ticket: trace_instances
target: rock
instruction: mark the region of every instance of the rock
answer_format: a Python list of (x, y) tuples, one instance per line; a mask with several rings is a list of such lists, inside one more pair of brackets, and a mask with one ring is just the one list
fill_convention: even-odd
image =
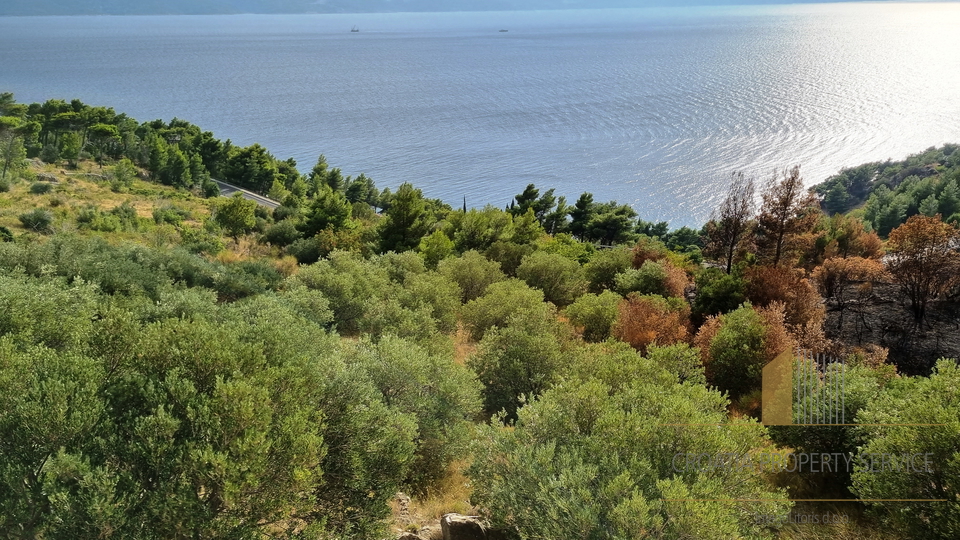
[(58, 178), (54, 175), (49, 173), (38, 173), (36, 176), (37, 180), (41, 181), (45, 181), (54, 183), (58, 182)]
[(443, 540), (443, 532), (439, 526), (425, 526), (420, 528), (419, 533), (420, 537), (424, 540)]
[(472, 516), (465, 516), (458, 514), (446, 514), (441, 518), (442, 540), (486, 540), (486, 532), (485, 528), (478, 517)]
[(403, 532), (398, 538), (398, 540), (425, 540), (420, 536), (411, 532)]
[(410, 497), (399, 491), (395, 496), (395, 499), (397, 503), (397, 517), (405, 522), (409, 522), (410, 518)]

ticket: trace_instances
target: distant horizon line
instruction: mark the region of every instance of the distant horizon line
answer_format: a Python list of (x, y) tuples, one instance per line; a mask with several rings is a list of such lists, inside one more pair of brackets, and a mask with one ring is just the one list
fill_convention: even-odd
[(3, 13), (0, 9), (0, 17), (63, 17), (144, 16), (190, 16), (261, 15), (373, 15), (447, 13), (490, 13), (501, 12), (506, 13), (548, 11), (592, 11), (658, 9), (707, 8), (724, 8), (737, 7), (754, 8), (766, 6), (838, 4), (888, 4), (903, 3), (908, 4), (931, 3), (960, 3), (960, 0), (813, 0), (801, 1), (779, 0), (760, 0), (752, 2), (737, 2), (723, 3), (700, 0), (684, 1), (679, 3), (673, 2), (655, 3), (633, 6), (618, 6), (602, 5), (598, 6), (564, 5), (549, 7), (531, 7), (526, 9), (497, 7), (487, 8), (478, 5), (476, 9), (451, 9), (447, 10), (427, 9), (409, 9), (358, 11), (308, 11), (304, 10), (272, 11), (225, 11), (191, 12), (183, 11), (155, 12), (145, 11), (88, 13), (76, 12), (44, 13)]

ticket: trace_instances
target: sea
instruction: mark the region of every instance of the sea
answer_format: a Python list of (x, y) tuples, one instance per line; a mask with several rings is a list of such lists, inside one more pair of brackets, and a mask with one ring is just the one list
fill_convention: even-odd
[(321, 154), (346, 175), (367, 174), (381, 187), (395, 188), (406, 181), (455, 207), (505, 206), (530, 183), (573, 201), (585, 191), (598, 200), (631, 204), (644, 220), (699, 227), (721, 200), (734, 171), (743, 171), (765, 184), (785, 168), (799, 165), (807, 185), (818, 183), (844, 167), (905, 156), (945, 142), (960, 142), (960, 3), (890, 3), (886, 2), (609, 10), (303, 15), (0, 17), (0, 89), (27, 103), (56, 98), (112, 107), (138, 120), (183, 118), (241, 146), (259, 142), (281, 160), (292, 156), (306, 173)]

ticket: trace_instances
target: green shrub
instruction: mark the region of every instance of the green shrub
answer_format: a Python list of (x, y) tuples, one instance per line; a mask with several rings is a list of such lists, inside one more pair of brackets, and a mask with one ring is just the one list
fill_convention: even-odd
[(90, 225), (91, 230), (106, 232), (117, 232), (123, 230), (123, 225), (119, 217), (114, 215), (104, 215), (102, 214), (97, 216), (95, 220)]
[(378, 297), (369, 298), (364, 307), (364, 312), (358, 323), (358, 333), (369, 335), (372, 339), (376, 340), (385, 335), (392, 335), (411, 340), (433, 350), (439, 351), (442, 347), (438, 341), (438, 329), (429, 307), (422, 305), (408, 307), (392, 294), (388, 293)]
[(119, 220), (122, 230), (138, 230), (140, 226), (140, 221), (136, 210), (127, 200), (109, 211), (109, 216), (114, 216)]
[[(677, 383), (676, 376), (650, 360), (631, 354), (594, 354), (594, 367), (553, 387), (519, 409), (513, 428), (499, 422), (481, 428), (469, 473), (473, 490), (472, 500), (496, 528), (513, 531), (521, 538), (575, 538), (608, 539), (631, 538), (771, 538), (766, 525), (744, 517), (758, 514), (786, 515), (790, 507), (786, 493), (769, 487), (763, 476), (748, 468), (722, 467), (704, 472), (685, 467), (684, 456), (744, 455), (765, 446), (763, 427), (753, 422), (729, 421), (724, 396), (701, 385)], [(730, 498), (755, 501), (730, 504)]]
[(153, 210), (153, 218), (155, 223), (159, 225), (167, 223), (177, 226), (180, 226), (184, 220), (192, 218), (189, 211), (174, 205), (169, 204), (158, 207)]
[[(3, 440), (0, 500), (0, 528), (51, 538), (92, 537), (107, 529), (124, 537), (175, 537), (182, 526), (206, 537), (252, 538), (278, 533), (277, 520), (308, 518), (321, 524), (329, 537), (362, 539), (382, 536), (389, 502), (407, 477), (419, 440), (428, 460), (431, 448), (452, 449), (459, 444), (454, 437), (470, 407), (469, 379), (455, 376), (467, 370), (418, 355), (407, 359), (408, 345), (389, 356), (381, 381), (406, 381), (409, 392), (397, 394), (394, 407), (360, 365), (347, 365), (333, 353), (337, 342), (275, 297), (261, 296), (241, 304), (217, 306), (210, 297), (176, 300), (162, 292), (160, 308), (170, 301), (184, 308), (206, 306), (188, 318), (150, 317), (158, 321), (144, 325), (128, 312), (134, 303), (108, 304), (93, 317), (98, 301), (76, 304), (70, 295), (95, 292), (92, 286), (66, 288), (62, 281), (24, 288), (0, 276), (0, 321), (16, 318), (14, 326), (4, 325), (0, 349), (0, 436)], [(43, 336), (49, 334), (68, 346), (65, 350), (13, 347), (14, 336), (61, 347)], [(198, 484), (217, 500), (230, 499), (229, 511), (194, 495)], [(430, 400), (421, 399), (422, 384), (434, 384)], [(134, 500), (138, 503), (102, 505), (102, 500)], [(424, 435), (444, 443), (427, 447)], [(69, 351), (72, 347), (90, 353), (89, 358)]]
[(423, 258), (427, 267), (431, 269), (436, 269), (439, 263), (443, 260), (452, 255), (454, 247), (453, 241), (449, 239), (443, 231), (437, 230), (422, 239), (417, 249)]
[(287, 285), (279, 294), (279, 298), (295, 312), (302, 317), (321, 327), (326, 327), (332, 323), (335, 317), (329, 306), (329, 302), (320, 291), (308, 289), (302, 286)]
[(498, 241), (508, 241), (512, 239), (514, 234), (514, 225), (512, 217), (509, 213), (487, 204), (483, 209), (470, 208), (467, 212), (456, 212), (450, 213), (447, 220), (451, 225), (444, 230), (453, 241), (457, 250), (464, 252), (473, 250), (478, 251), (484, 251), (494, 243)]
[(128, 158), (123, 158), (111, 168), (111, 190), (114, 192), (122, 192), (130, 189), (137, 174), (136, 166)]
[(53, 214), (49, 211), (41, 208), (37, 208), (31, 211), (22, 214), (17, 217), (24, 227), (31, 231), (43, 234), (47, 234), (52, 232)]
[[(885, 365), (876, 370), (866, 366), (854, 365), (848, 360), (842, 373), (838, 370), (838, 365), (830, 365), (823, 375), (823, 384), (813, 388), (808, 388), (802, 406), (794, 406), (794, 425), (780, 426), (770, 426), (769, 431), (773, 440), (780, 445), (791, 448), (798, 453), (818, 453), (852, 455), (856, 453), (861, 441), (853, 424), (861, 410), (874, 400), (880, 397), (885, 384), (896, 376), (895, 366)], [(848, 496), (850, 492), (852, 471), (843, 466), (832, 470), (826, 470), (815, 473), (799, 471), (795, 473), (804, 476), (804, 484), (815, 487), (818, 492), (839, 496)], [(809, 420), (801, 417), (801, 410), (814, 410), (822, 413), (824, 417), (833, 412), (838, 388), (842, 393), (843, 425), (808, 425)], [(798, 387), (798, 380), (793, 384)], [(831, 421), (838, 424), (839, 420)]]
[(175, 283), (184, 285), (188, 287), (199, 287), (214, 288), (216, 275), (224, 271), (220, 264), (209, 261), (205, 258), (191, 253), (182, 247), (178, 247), (170, 250), (152, 250), (148, 252), (152, 257), (148, 258), (141, 258), (144, 264), (161, 272)]
[(647, 260), (640, 269), (630, 269), (615, 276), (615, 288), (618, 293), (624, 296), (634, 292), (644, 295), (652, 294), (667, 297), (672, 295), (667, 286), (668, 272), (662, 263)]
[(50, 192), (53, 188), (52, 184), (45, 182), (36, 182), (31, 185), (30, 189), (30, 193), (36, 195), (40, 195), (45, 194)]
[(320, 291), (329, 302), (337, 327), (341, 332), (354, 333), (359, 330), (362, 321), (374, 299), (381, 298), (394, 287), (384, 269), (375, 266), (353, 253), (337, 251), (330, 254), (329, 258), (303, 268), (289, 281), (294, 284), (299, 284), (311, 289)]
[(223, 239), (218, 235), (209, 232), (206, 228), (185, 227), (180, 231), (181, 239), (181, 246), (185, 249), (193, 253), (203, 253), (209, 255), (215, 255), (225, 249), (225, 245)]
[(0, 226), (0, 242), (12, 242), (14, 239), (13, 233), (5, 226)]
[[(286, 248), (285, 252), (290, 255), (294, 256), (300, 264), (312, 264), (317, 262), (325, 255), (316, 237), (310, 238), (301, 238), (294, 241)], [(290, 221), (288, 220), (280, 221), (281, 224)]]
[(49, 164), (53, 164), (59, 161), (60, 157), (60, 153), (58, 148), (52, 144), (48, 144), (43, 147), (39, 156), (42, 161)]
[[(102, 240), (95, 242), (64, 242), (59, 244), (58, 271), (67, 278), (78, 276), (87, 281), (97, 284), (104, 293), (111, 294), (134, 295), (144, 294), (155, 301), (159, 299), (158, 291), (172, 282), (163, 269), (151, 263), (152, 255), (157, 252), (144, 247), (135, 245), (114, 247)], [(104, 260), (109, 260), (110, 264), (104, 264)]]
[(618, 316), (618, 305), (623, 298), (611, 291), (604, 291), (598, 295), (590, 293), (585, 294), (567, 308), (565, 312), (575, 326), (583, 328), (583, 339), (592, 342), (598, 342), (606, 340), (610, 335), (611, 329)]
[(465, 304), (461, 310), (461, 318), (475, 340), (480, 340), (487, 331), (494, 327), (504, 328), (515, 313), (538, 313), (548, 308), (543, 302), (544, 298), (542, 292), (531, 288), (521, 281), (516, 279), (494, 283), (488, 287), (484, 295)]
[(389, 405), (416, 418), (418, 430), (418, 442), (415, 460), (411, 467), (408, 484), (419, 493), (426, 493), (446, 472), (449, 464), (466, 453), (473, 420), (480, 410), (480, 385), (472, 371), (448, 358), (432, 354), (414, 343), (391, 336), (386, 336), (376, 343), (364, 339), (350, 354), (350, 361), (362, 366)]
[(405, 283), (407, 279), (413, 276), (422, 274), (427, 271), (423, 258), (412, 251), (406, 251), (401, 253), (389, 252), (375, 257), (370, 261), (375, 265), (384, 268), (392, 282), (400, 284)]
[[(960, 369), (956, 360), (940, 359), (931, 377), (894, 378), (885, 390), (874, 397), (857, 416), (857, 435), (860, 442), (853, 479), (853, 492), (862, 499), (880, 499), (869, 504), (875, 513), (909, 538), (956, 538), (960, 530), (960, 451)], [(881, 455), (897, 458), (921, 455), (921, 463), (913, 462), (912, 467), (920, 467), (921, 471), (896, 469), (889, 464), (877, 463)], [(914, 501), (882, 502), (891, 499), (918, 499)], [(929, 459), (930, 471), (925, 470), (924, 459)], [(928, 502), (930, 498), (944, 501)]]
[(558, 254), (543, 252), (535, 252), (523, 259), (521, 264), (517, 271), (517, 276), (531, 286), (543, 291), (545, 299), (560, 307), (564, 307), (575, 301), (586, 289), (586, 283), (579, 263)]
[(38, 280), (23, 276), (0, 276), (0, 336), (9, 336), (24, 345), (40, 344), (52, 349), (65, 349), (79, 346), (87, 336), (96, 307), (95, 288), (88, 284), (69, 285), (61, 278)]
[(517, 410), (523, 402), (539, 395), (557, 381), (565, 359), (561, 336), (562, 331), (553, 311), (545, 305), (538, 312), (522, 311), (512, 313), (502, 326), (492, 328), (485, 333), (479, 345), (478, 353), (469, 359), (468, 366), (473, 369), (484, 386), (483, 395), (485, 412), (494, 415), (503, 411), (507, 420), (515, 419)]
[(616, 285), (616, 276), (631, 269), (633, 256), (631, 249), (625, 246), (618, 247), (598, 251), (583, 268), (585, 277), (589, 284), (589, 292), (599, 293), (605, 290), (613, 290)]
[(684, 343), (678, 343), (667, 346), (650, 345), (647, 350), (646, 357), (657, 365), (675, 374), (679, 382), (687, 382), (695, 384), (706, 384), (704, 368), (699, 350)]
[(218, 184), (208, 179), (204, 180), (201, 186), (201, 192), (205, 198), (214, 198), (220, 196), (220, 190)]
[(761, 383), (762, 368), (768, 360), (766, 353), (765, 344), (767, 332), (760, 315), (747, 303), (741, 308), (721, 316), (721, 326), (709, 344), (709, 353), (710, 361), (707, 367), (711, 383), (722, 391), (728, 392), (733, 400), (759, 387)]
[(516, 277), (517, 268), (519, 267), (524, 257), (528, 256), (536, 250), (535, 246), (531, 244), (519, 244), (514, 242), (496, 241), (483, 253), (488, 259), (500, 263), (501, 269), (507, 276)]
[(265, 261), (245, 261), (227, 265), (226, 271), (217, 275), (215, 279), (214, 287), (222, 300), (231, 301), (263, 293), (269, 290), (275, 290), (282, 281), (282, 277), (273, 265)]
[(294, 204), (294, 201), (291, 201), (291, 205), (284, 204), (273, 210), (273, 218), (275, 223), (287, 220), (292, 220), (295, 222), (302, 214), (299, 204)]
[(189, 288), (164, 286), (157, 293), (158, 300), (154, 302), (146, 302), (144, 308), (139, 314), (139, 318), (145, 322), (153, 322), (168, 319), (184, 319), (209, 318), (213, 316), (216, 310), (217, 293), (209, 289), (198, 287)]
[[(291, 220), (283, 220), (268, 227), (264, 233), (262, 241), (281, 248), (289, 246), (300, 239), (302, 235), (297, 229), (296, 224)], [(316, 260), (310, 262), (316, 262), (319, 258), (319, 254)], [(300, 260), (298, 256), (298, 261), (304, 262)]]
[(460, 300), (461, 292), (458, 285), (446, 277), (437, 273), (432, 272), (412, 275), (405, 281), (401, 299), (401, 304), (410, 309), (426, 308), (434, 320), (438, 330), (449, 333), (455, 331), (457, 326), (457, 314), (461, 306)]
[(598, 251), (592, 243), (580, 241), (576, 239), (569, 233), (559, 233), (538, 242), (539, 249), (550, 253), (559, 254), (569, 259), (574, 260), (582, 264), (587, 263), (594, 255)]
[(450, 258), (442, 260), (438, 267), (439, 272), (459, 285), (462, 292), (462, 302), (466, 303), (481, 296), (491, 284), (504, 280), (506, 277), (500, 269), (499, 263), (487, 259), (478, 252), (470, 250), (457, 258)]
[(94, 207), (89, 206), (78, 211), (76, 220), (79, 228), (97, 231), (108, 232), (116, 232), (122, 230), (122, 224), (118, 216), (103, 213)]
[(696, 279), (697, 292), (692, 308), (692, 312), (695, 323), (702, 323), (707, 316), (723, 314), (737, 309), (746, 299), (746, 284), (738, 272), (729, 275), (717, 268), (707, 268), (700, 272)]

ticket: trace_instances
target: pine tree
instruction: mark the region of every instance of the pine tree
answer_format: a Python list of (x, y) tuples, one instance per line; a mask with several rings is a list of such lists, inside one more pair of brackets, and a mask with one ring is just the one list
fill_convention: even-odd
[(953, 179), (947, 181), (940, 193), (938, 200), (938, 211), (945, 217), (950, 216), (960, 211), (960, 191), (958, 191), (957, 179)]
[(412, 249), (418, 246), (422, 237), (428, 232), (426, 205), (421, 190), (414, 188), (410, 183), (403, 183), (393, 197), (381, 229), (381, 244), (380, 248), (382, 252), (391, 251), (400, 252)]
[(593, 200), (593, 195), (585, 191), (578, 199), (569, 214), (571, 218), (569, 229), (574, 236), (581, 240), (586, 240), (587, 226), (591, 219), (597, 211), (596, 205)]
[(934, 194), (930, 194), (929, 196), (922, 201), (919, 206), (919, 213), (929, 217), (935, 216), (938, 212), (938, 200)]
[(779, 265), (793, 248), (798, 248), (794, 244), (806, 233), (811, 232), (818, 220), (820, 213), (819, 206), (814, 195), (805, 190), (798, 166), (783, 172), (781, 180), (771, 183), (762, 195), (763, 202), (757, 220), (757, 242), (758, 252), (774, 266)]

